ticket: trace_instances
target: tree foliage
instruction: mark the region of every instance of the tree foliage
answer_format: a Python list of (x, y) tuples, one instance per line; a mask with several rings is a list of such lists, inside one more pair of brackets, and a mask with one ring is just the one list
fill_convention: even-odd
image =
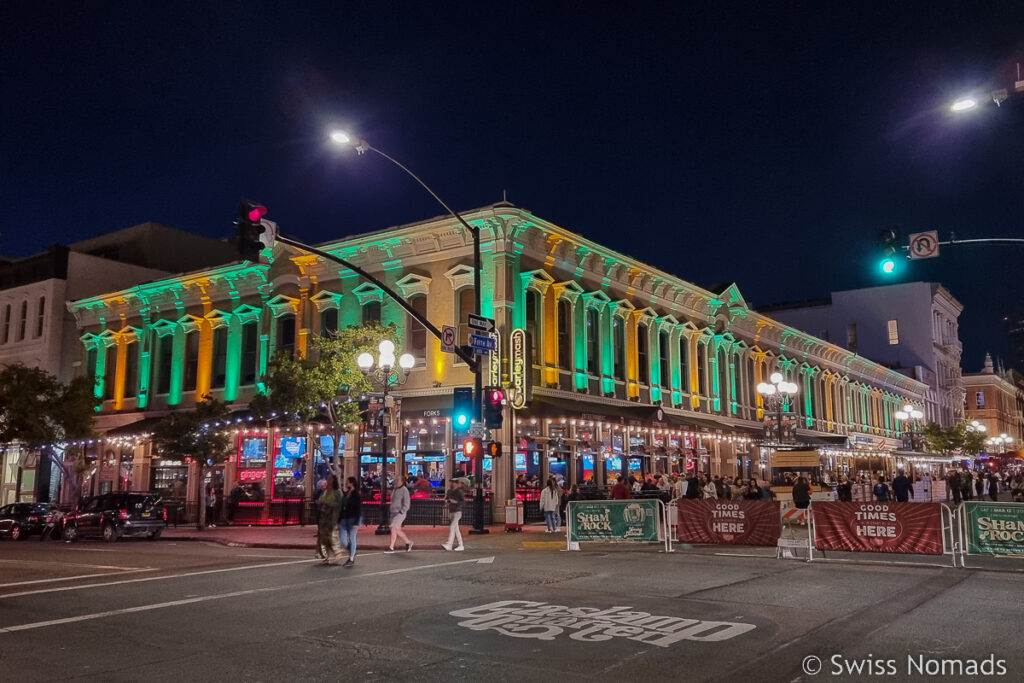
[(922, 430), (927, 449), (931, 452), (938, 453), (950, 457), (957, 455), (974, 455), (982, 451), (984, 447), (984, 435), (979, 431), (968, 431), (966, 422), (960, 422), (948, 428), (943, 428), (935, 422), (929, 422)]

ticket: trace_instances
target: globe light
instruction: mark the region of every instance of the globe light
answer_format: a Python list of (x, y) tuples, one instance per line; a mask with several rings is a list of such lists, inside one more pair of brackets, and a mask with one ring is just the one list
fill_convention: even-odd
[(895, 417), (899, 420), (907, 420), (910, 416), (907, 412), (903, 411), (898, 411), (895, 413)]
[(357, 357), (357, 364), (361, 370), (368, 371), (373, 365), (373, 358), (371, 354), (367, 352), (364, 352)]
[(910, 412), (910, 417), (914, 419), (919, 419), (923, 418), (923, 412), (919, 410), (915, 409)]
[(771, 374), (769, 379), (772, 384), (778, 384), (782, 382), (784, 378), (782, 374), (778, 372), (775, 372)]
[(399, 357), (399, 365), (402, 369), (407, 371), (412, 369), (415, 364), (415, 358), (410, 354), (406, 353)]
[(394, 344), (391, 340), (385, 339), (379, 343), (378, 350), (382, 356), (391, 355), (393, 356), (395, 348)]
[(903, 408), (903, 412), (908, 414), (912, 412), (914, 409), (913, 405), (908, 403), (909, 404), (905, 404)]
[(341, 145), (346, 145), (351, 144), (351, 138), (348, 134), (343, 131), (339, 130), (335, 130), (330, 133), (330, 139), (335, 143)]
[(768, 384), (762, 384), (761, 393), (767, 396), (775, 395), (776, 391), (776, 387), (772, 385)]
[(378, 360), (378, 364), (381, 368), (388, 369), (394, 367), (395, 363), (395, 357), (393, 353), (389, 354), (381, 354)]

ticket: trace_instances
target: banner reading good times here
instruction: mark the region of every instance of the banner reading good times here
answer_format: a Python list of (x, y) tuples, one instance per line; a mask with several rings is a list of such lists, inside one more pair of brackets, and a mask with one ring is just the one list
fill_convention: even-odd
[(973, 554), (1019, 555), (1024, 553), (1024, 504), (964, 501), (962, 510), (965, 517), (965, 536), (966, 552)]
[(780, 534), (780, 504), (776, 501), (746, 500), (718, 500), (714, 499), (694, 500), (681, 499), (676, 502), (678, 509), (677, 536), (679, 541), (692, 543), (754, 545), (775, 546)]
[(814, 547), (823, 550), (885, 552), (893, 553), (943, 554), (941, 505), (937, 503), (855, 502), (814, 502), (811, 507), (814, 527)]
[(569, 541), (629, 540), (634, 541), (661, 541), (659, 530), (659, 501), (655, 499), (637, 499), (621, 501), (600, 500), (592, 501), (574, 501), (567, 507), (569, 535)]

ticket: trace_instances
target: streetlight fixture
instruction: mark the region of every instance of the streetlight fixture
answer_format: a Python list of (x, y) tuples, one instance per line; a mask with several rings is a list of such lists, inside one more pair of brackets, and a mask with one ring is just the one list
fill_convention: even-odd
[(761, 382), (757, 386), (757, 391), (761, 396), (766, 409), (777, 412), (777, 424), (778, 444), (783, 443), (783, 437), (782, 420), (784, 408), (788, 407), (789, 399), (797, 393), (798, 387), (795, 383), (787, 382), (781, 372), (773, 372), (769, 378), (770, 383)]
[[(359, 155), (371, 151), (397, 166), (418, 183), (453, 217), (469, 232), (473, 241), (473, 267), (474, 313), (478, 316), (482, 316), (481, 291), (481, 249), (479, 228), (472, 226), (419, 177), (403, 164), (393, 157), (383, 152), (362, 139), (351, 135), (344, 130), (334, 130), (328, 135), (334, 144), (354, 148)], [(476, 457), (475, 470), (478, 474), (474, 507), (475, 515), (474, 526), (470, 533), (477, 534), (489, 533), (483, 524), (483, 452)], [(479, 424), (482, 419), (483, 393), (483, 364), (480, 356), (476, 356), (475, 363), (468, 363), (474, 374), (474, 396), (473, 419)]]
[(1002, 433), (998, 436), (993, 436), (986, 441), (986, 445), (997, 448), (999, 454), (1005, 454), (1007, 448), (1013, 443), (1014, 439), (1006, 434)]
[(902, 410), (895, 412), (896, 419), (906, 424), (906, 430), (909, 434), (910, 438), (909, 440), (910, 450), (919, 450), (918, 428), (924, 416), (923, 412), (911, 404), (908, 403), (903, 406)]
[(386, 339), (380, 342), (376, 360), (370, 352), (362, 352), (356, 359), (358, 367), (369, 380), (381, 386), (384, 406), (388, 412), (381, 421), (382, 445), (380, 480), (380, 523), (375, 531), (375, 535), (385, 535), (390, 533), (388, 521), (386, 488), (387, 483), (388, 431), (387, 422), (390, 416), (388, 397), (389, 391), (394, 387), (405, 383), (415, 363), (414, 357), (407, 353), (400, 356), (396, 365), (394, 342)]
[(983, 434), (987, 432), (987, 427), (983, 424), (976, 420), (972, 420), (966, 427), (966, 432), (977, 432)]

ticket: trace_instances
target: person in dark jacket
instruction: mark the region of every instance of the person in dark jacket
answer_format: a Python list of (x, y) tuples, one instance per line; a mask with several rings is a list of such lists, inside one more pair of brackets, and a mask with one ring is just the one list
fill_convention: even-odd
[(686, 491), (684, 495), (686, 499), (696, 499), (701, 497), (702, 482), (698, 478), (696, 473), (687, 478), (687, 484)]
[(802, 477), (798, 477), (792, 489), (792, 495), (794, 506), (799, 509), (804, 509), (808, 508), (811, 502), (811, 491), (806, 479)]
[(988, 495), (993, 502), (997, 501), (999, 490), (999, 478), (993, 474), (990, 474), (988, 480)]
[(979, 472), (977, 479), (975, 481), (975, 485), (976, 495), (977, 499), (981, 500), (984, 496), (986, 492), (986, 484), (984, 474), (984, 472)]
[(900, 469), (897, 476), (893, 479), (891, 487), (897, 502), (908, 502), (913, 496), (913, 485), (909, 478), (905, 475), (904, 470)]
[(358, 483), (355, 477), (348, 477), (344, 486), (339, 517), (339, 538), (342, 548), (348, 549), (349, 557), (343, 566), (352, 567), (356, 558), (358, 528), (362, 524), (361, 505), (361, 498)]
[(885, 482), (884, 475), (879, 474), (877, 481), (873, 488), (873, 493), (877, 502), (890, 502), (890, 490), (888, 486)]
[(847, 476), (843, 475), (840, 481), (836, 488), (836, 494), (838, 502), (852, 502), (852, 485)]

